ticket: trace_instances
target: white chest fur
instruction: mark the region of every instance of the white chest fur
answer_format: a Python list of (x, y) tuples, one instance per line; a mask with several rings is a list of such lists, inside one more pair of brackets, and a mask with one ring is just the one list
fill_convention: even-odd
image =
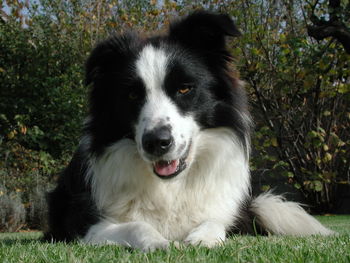
[(210, 129), (199, 133), (193, 144), (192, 161), (190, 167), (177, 177), (169, 180), (163, 180), (153, 175), (151, 166), (142, 160), (133, 141), (126, 139), (122, 140), (107, 149), (104, 155), (91, 164), (91, 175), (88, 179), (92, 182), (93, 196), (98, 208), (105, 217), (112, 222), (118, 223), (138, 221), (146, 222), (155, 228), (166, 238), (172, 240), (182, 240), (190, 230), (207, 220), (212, 220), (220, 223), (227, 227), (232, 224), (239, 211), (239, 205), (249, 189), (249, 179), (248, 160), (244, 157), (244, 152), (233, 133), (227, 129)]

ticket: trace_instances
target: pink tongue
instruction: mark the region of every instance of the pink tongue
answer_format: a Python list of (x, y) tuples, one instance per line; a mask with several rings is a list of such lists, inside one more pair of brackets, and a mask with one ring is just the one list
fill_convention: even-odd
[(168, 176), (173, 174), (176, 172), (179, 165), (179, 160), (174, 160), (169, 163), (168, 163), (164, 161), (160, 161), (155, 163), (154, 167), (157, 174), (163, 176)]

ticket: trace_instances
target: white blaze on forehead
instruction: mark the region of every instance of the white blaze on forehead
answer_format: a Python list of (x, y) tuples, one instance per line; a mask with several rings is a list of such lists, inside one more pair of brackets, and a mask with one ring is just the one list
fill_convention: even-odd
[(192, 134), (198, 129), (191, 116), (182, 115), (173, 100), (166, 93), (164, 89), (164, 83), (171, 55), (163, 49), (148, 45), (140, 53), (135, 65), (137, 75), (141, 78), (146, 90), (146, 95), (145, 102), (140, 112), (139, 118), (135, 126), (136, 135), (135, 138), (139, 152), (144, 159), (147, 160), (146, 154), (142, 146), (142, 138), (144, 133), (153, 129), (158, 126), (165, 126), (170, 127), (172, 136), (174, 140), (174, 144), (171, 150), (161, 158), (167, 160), (178, 160), (185, 154), (186, 150), (190, 143)]
[(137, 126), (141, 128), (141, 132), (146, 129), (151, 130), (152, 129), (161, 122), (165, 123), (165, 120), (175, 114), (177, 114), (177, 110), (174, 104), (170, 100), (170, 99), (163, 90), (164, 82), (166, 75), (169, 57), (163, 49), (148, 45), (140, 53), (136, 63), (136, 72), (142, 80), (146, 90), (146, 98), (145, 103), (141, 111), (139, 120), (147, 120)]
[(148, 92), (155, 89), (159, 89), (162, 87), (166, 74), (167, 64), (169, 59), (167, 55), (164, 50), (148, 45), (142, 50), (136, 63), (136, 68), (137, 74), (141, 77)]

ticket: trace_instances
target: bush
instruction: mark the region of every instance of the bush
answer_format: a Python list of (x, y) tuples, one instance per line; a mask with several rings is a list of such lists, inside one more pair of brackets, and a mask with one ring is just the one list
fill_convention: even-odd
[(83, 76), (83, 59), (78, 47), (73, 46), (69, 39), (64, 38), (53, 22), (48, 22), (46, 17), (37, 16), (31, 27), (25, 28), (18, 22), (10, 20), (0, 24), (0, 48), (2, 52), (0, 59), (0, 75), (1, 81), (0, 98), (0, 123), (3, 140), (14, 140), (29, 149), (46, 152), (58, 159), (63, 154), (73, 150), (80, 132), (80, 125), (85, 112), (86, 90), (82, 84)]
[[(252, 164), (256, 176), (263, 174), (278, 177), (284, 177), (286, 182), (302, 193), (314, 210), (320, 213), (328, 211), (337, 211), (338, 199), (342, 199), (337, 190), (339, 184), (349, 185), (350, 133), (350, 55), (345, 52), (343, 46), (331, 38), (317, 43), (307, 35), (306, 26), (307, 20), (300, 18), (300, 11), (307, 13), (311, 7), (307, 4), (303, 6), (294, 5), (290, 2), (275, 4), (271, 2), (257, 3), (252, 2), (242, 10), (242, 29), (249, 33), (244, 35), (240, 47), (234, 51), (238, 54), (243, 54), (240, 61), (242, 76), (247, 82), (252, 104), (254, 118), (256, 122), (256, 131), (253, 137), (253, 142), (255, 153)], [(270, 19), (277, 16), (280, 19)]]
[(26, 213), (24, 206), (22, 202), (21, 195), (20, 193), (12, 192), (7, 192), (6, 188), (0, 185), (0, 232), (12, 232), (17, 231), (22, 228), (25, 223)]
[[(43, 218), (46, 208), (44, 197), (45, 193), (51, 186), (53, 182), (57, 177), (59, 172), (67, 163), (61, 160), (54, 160), (49, 154), (42, 151), (38, 151), (30, 150), (13, 141), (0, 143), (1, 148), (0, 155), (0, 179), (2, 184), (0, 193), (4, 193), (4, 197), (3, 201), (10, 204), (3, 208), (5, 212), (10, 215), (13, 208), (15, 204), (25, 209), (25, 221), (20, 225), (24, 228), (36, 228), (40, 225), (44, 224)], [(9, 231), (10, 225), (5, 227), (5, 224), (0, 231)], [(10, 219), (3, 219), (7, 222)], [(19, 224), (14, 225), (19, 227)]]
[(38, 185), (33, 192), (31, 192), (29, 196), (30, 204), (29, 208), (27, 211), (27, 216), (26, 220), (28, 227), (29, 225), (31, 229), (46, 229), (47, 225), (47, 208), (46, 195), (49, 190), (51, 190), (49, 186), (48, 185), (44, 185), (40, 186)]

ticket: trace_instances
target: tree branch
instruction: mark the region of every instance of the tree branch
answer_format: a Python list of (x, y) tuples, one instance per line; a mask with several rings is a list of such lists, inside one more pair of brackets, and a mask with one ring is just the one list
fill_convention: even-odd
[(350, 31), (343, 25), (338, 23), (334, 25), (333, 23), (328, 23), (326, 22), (322, 24), (324, 25), (308, 26), (307, 28), (309, 36), (314, 38), (317, 40), (322, 40), (329, 37), (332, 37), (338, 40), (343, 46), (345, 50), (349, 55), (350, 53)]
[(307, 26), (308, 34), (309, 36), (314, 38), (317, 40), (322, 40), (329, 37), (332, 37), (341, 43), (348, 54), (350, 54), (350, 31), (343, 22), (339, 20), (340, 15), (339, 13), (343, 11), (340, 8), (340, 0), (329, 0), (329, 15), (331, 19), (329, 21), (325, 21), (318, 18), (314, 13), (315, 6), (312, 6), (312, 13), (310, 17), (310, 21), (312, 22), (312, 25)]

